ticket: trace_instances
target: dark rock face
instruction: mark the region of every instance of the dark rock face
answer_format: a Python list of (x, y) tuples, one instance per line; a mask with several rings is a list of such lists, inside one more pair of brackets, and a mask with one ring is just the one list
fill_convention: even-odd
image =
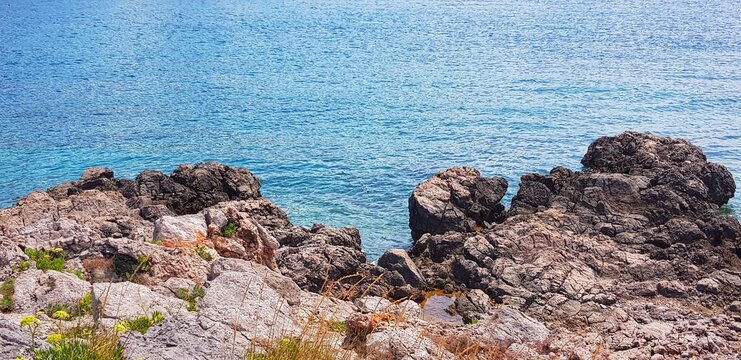
[[(658, 338), (683, 339), (689, 331), (684, 324), (696, 316), (704, 326), (713, 326), (716, 332), (730, 331), (733, 326), (728, 317), (710, 319), (691, 310), (698, 304), (711, 308), (723, 308), (741, 296), (741, 288), (731, 284), (741, 283), (741, 262), (736, 252), (741, 243), (741, 226), (736, 218), (720, 215), (719, 208), (736, 192), (733, 177), (723, 166), (707, 162), (701, 150), (685, 141), (626, 132), (616, 137), (601, 138), (591, 145), (583, 161), (587, 172), (575, 172), (558, 166), (547, 175), (530, 174), (523, 176), (506, 221), (480, 233), (462, 232), (422, 236), (409, 253), (430, 287), (449, 290), (480, 289), (499, 302), (516, 306), (529, 314), (548, 322), (565, 322), (571, 330), (584, 327), (604, 338), (610, 351), (643, 351), (659, 344)], [(664, 353), (672, 357), (710, 351), (691, 342), (677, 340), (678, 346)], [(656, 334), (655, 323), (669, 324), (661, 337), (649, 336), (637, 342), (635, 332)], [(718, 341), (719, 347), (713, 350), (722, 353), (740, 342), (726, 338)], [(667, 305), (680, 310), (670, 316), (664, 314)], [(616, 323), (630, 324), (616, 327)]]
[(181, 165), (169, 176), (161, 172), (149, 170), (143, 172), (134, 180), (116, 180), (112, 170), (104, 168), (93, 168), (86, 170), (78, 182), (64, 184), (49, 190), (51, 196), (58, 199), (87, 190), (118, 191), (127, 199), (129, 207), (142, 209), (142, 216), (148, 219), (155, 219), (168, 214), (162, 209), (153, 207), (164, 206), (174, 213), (179, 215), (196, 213), (206, 208), (225, 201), (256, 199), (261, 198), (259, 180), (244, 168), (233, 168), (219, 163), (204, 163), (195, 165)]
[(450, 231), (470, 232), (480, 228), (486, 228), (496, 222), (501, 222), (504, 218), (504, 206), (499, 202), (506, 192), (507, 186), (506, 180), (502, 178), (482, 178), (477, 169), (462, 167), (445, 170), (417, 186), (409, 199), (410, 225), (413, 239), (418, 240), (423, 234), (443, 234)]
[[(351, 298), (361, 295), (369, 285), (373, 284), (375, 279), (384, 273), (376, 266), (366, 263), (366, 258), (360, 247), (361, 242), (359, 231), (354, 228), (333, 229), (320, 225), (315, 225), (310, 229), (296, 226), (279, 239), (282, 247), (277, 250), (276, 255), (277, 264), (283, 275), (291, 278), (303, 289), (314, 292), (328, 292)], [(373, 295), (383, 294), (386, 290), (382, 282), (376, 282), (375, 288), (369, 293)], [(328, 291), (329, 286), (336, 287)]]

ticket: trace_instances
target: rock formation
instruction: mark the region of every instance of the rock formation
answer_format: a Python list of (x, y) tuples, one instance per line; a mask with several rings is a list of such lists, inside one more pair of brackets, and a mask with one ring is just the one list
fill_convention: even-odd
[(508, 211), (501, 202), (508, 185), (502, 178), (485, 178), (474, 168), (455, 168), (443, 171), (416, 187), (409, 200), (412, 249), (389, 249), (375, 265), (367, 262), (357, 228), (295, 227), (282, 210), (260, 195), (260, 182), (247, 170), (214, 163), (179, 166), (172, 175), (146, 170), (134, 180), (120, 180), (107, 168), (88, 169), (77, 181), (30, 194), (0, 213), (0, 358), (31, 357), (29, 329), (17, 327), (21, 319), (41, 311), (35, 344), (41, 349), (56, 346), (43, 340), (57, 330), (60, 322), (50, 317), (56, 309), (74, 309), (81, 322), (112, 330), (138, 318), (157, 319), (144, 334), (125, 328), (119, 335), (127, 359), (244, 358), (245, 353), (264, 351), (271, 341), (307, 341), (320, 338), (338, 354), (370, 359), (455, 359), (547, 358), (560, 359), (661, 359), (678, 358), (735, 359), (741, 348), (741, 226), (735, 217), (723, 215), (719, 209), (736, 192), (733, 178), (724, 166), (708, 162), (701, 150), (683, 140), (629, 132), (596, 140), (586, 152), (582, 172), (556, 167), (548, 174), (525, 174)]

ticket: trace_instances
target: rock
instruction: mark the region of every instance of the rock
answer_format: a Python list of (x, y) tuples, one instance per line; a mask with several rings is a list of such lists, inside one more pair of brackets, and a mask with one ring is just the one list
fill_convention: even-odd
[(204, 163), (193, 166), (189, 165), (181, 165), (172, 173), (172, 179), (194, 190), (197, 196), (194, 204), (189, 205), (192, 209), (208, 207), (223, 201), (252, 199), (260, 197), (260, 181), (244, 168), (234, 168), (216, 163)]
[(153, 240), (161, 242), (164, 241), (173, 241), (194, 242), (199, 238), (203, 239), (206, 237), (207, 227), (204, 216), (199, 214), (174, 216), (164, 216), (154, 222), (154, 229)]
[[(205, 283), (209, 270), (209, 264), (190, 248), (169, 248), (141, 242), (135, 242), (125, 239), (105, 239), (104, 243), (103, 254), (106, 258), (112, 259), (113, 269), (118, 278), (113, 280), (125, 280), (128, 276), (135, 275), (140, 281), (150, 284), (158, 284), (172, 277), (189, 279), (199, 284)], [(146, 266), (142, 267), (138, 265), (142, 260), (146, 260)]]
[(214, 334), (232, 334), (236, 331), (238, 335), (235, 340), (237, 346), (243, 347), (258, 339), (271, 340), (271, 334), (280, 334), (285, 337), (296, 335), (300, 332), (300, 327), (291, 317), (291, 307), (287, 299), (275, 288), (263, 280), (259, 273), (250, 271), (244, 272), (223, 271), (220, 275), (210, 282), (206, 294), (200, 302), (200, 309), (198, 321), (201, 327)]
[(456, 312), (462, 316), (465, 323), (471, 323), (478, 320), (489, 311), (491, 299), (482, 290), (474, 289), (456, 298), (454, 306)]
[(391, 328), (375, 333), (369, 334), (366, 339), (366, 351), (368, 359), (400, 359), (411, 360), (434, 359), (453, 359), (454, 355), (424, 336), (421, 330), (412, 328), (400, 329), (402, 328)]
[(505, 306), (497, 311), (490, 317), (482, 318), (478, 323), (482, 325), (477, 327), (474, 331), (475, 336), (489, 343), (506, 342), (513, 342), (527, 344), (532, 344), (545, 341), (550, 336), (550, 332), (544, 324), (530, 317), (515, 309)]
[(234, 351), (232, 347), (232, 334), (225, 332), (215, 332), (201, 327), (195, 319), (177, 319), (168, 319), (156, 326), (149, 329), (146, 334), (131, 333), (126, 339), (126, 354), (128, 359), (146, 359), (169, 360), (196, 359), (201, 360), (224, 359), (232, 358)]
[(256, 263), (238, 259), (220, 258), (212, 262), (209, 278), (211, 281), (226, 272), (240, 272), (249, 273), (254, 275), (260, 277), (261, 281), (268, 285), (281, 295), (291, 305), (297, 305), (301, 303), (302, 293), (299, 287), (291, 278), (284, 276), (277, 272), (263, 265)]
[(676, 281), (660, 281), (657, 285), (658, 293), (666, 297), (678, 298), (687, 296), (687, 290), (684, 285), (680, 282)]
[[(22, 329), (18, 324), (8, 321), (0, 317), (0, 359), (16, 359), (21, 356), (29, 358), (33, 358), (30, 352), (32, 341), (30, 334), (26, 329)], [(44, 342), (36, 339), (38, 347), (43, 347)]]
[(397, 272), (403, 279), (405, 283), (395, 284), (390, 284), (396, 286), (401, 286), (407, 284), (415, 288), (422, 288), (424, 285), (424, 279), (414, 263), (409, 256), (406, 251), (399, 249), (392, 249), (385, 252), (378, 261), (379, 266), (393, 272)]
[(482, 178), (477, 170), (463, 167), (450, 169), (440, 172), (430, 179), (422, 183), (415, 188), (409, 200), (410, 225), (413, 239), (417, 241), (424, 233), (435, 234), (443, 234), (449, 231), (473, 232), (480, 228), (486, 228), (496, 222), (501, 222), (504, 217), (504, 206), (499, 202), (506, 192), (507, 182), (502, 178)]
[(190, 292), (198, 285), (195, 282), (189, 279), (182, 279), (173, 277), (168, 279), (164, 282), (152, 288), (152, 290), (160, 294), (167, 296), (173, 297), (173, 296), (177, 297), (178, 293), (183, 290)]
[(20, 273), (15, 280), (15, 288), (13, 299), (16, 311), (28, 313), (34, 313), (38, 311), (46, 311), (49, 306), (66, 304), (67, 305), (76, 305), (84, 296), (90, 292), (90, 284), (80, 279), (76, 276), (70, 273), (63, 273), (51, 270), (45, 272), (34, 269), (30, 269)]
[(716, 280), (709, 278), (705, 278), (698, 281), (696, 287), (697, 290), (706, 293), (710, 293), (717, 294), (719, 291), (720, 284)]
[(98, 283), (93, 285), (93, 301), (94, 313), (103, 318), (128, 320), (137, 318), (141, 316), (151, 316), (155, 311), (161, 313), (167, 318), (175, 317), (187, 312), (187, 302), (170, 296), (165, 296), (153, 291), (147, 286), (129, 282), (122, 282), (120, 283)]
[[(276, 258), (278, 267), (282, 273), (295, 281), (302, 289), (314, 292), (321, 292), (328, 282), (358, 274), (361, 264), (365, 263), (366, 258), (360, 247), (360, 236), (358, 230), (353, 228), (335, 229), (315, 225), (312, 229), (296, 228), (290, 234), (281, 240), (283, 246), (276, 251)], [(363, 276), (359, 275), (354, 279), (348, 279), (355, 283)]]
[(114, 172), (107, 168), (89, 168), (82, 174), (76, 187), (82, 190), (88, 190), (95, 189), (100, 190), (117, 191), (117, 184), (114, 178)]
[(148, 205), (142, 206), (139, 213), (142, 218), (149, 221), (155, 222), (160, 219), (166, 216), (175, 216), (175, 213), (166, 206), (161, 204), (155, 205)]

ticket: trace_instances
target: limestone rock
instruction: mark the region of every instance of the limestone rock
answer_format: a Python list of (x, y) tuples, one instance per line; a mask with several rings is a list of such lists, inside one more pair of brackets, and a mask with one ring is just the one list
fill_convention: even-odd
[(76, 305), (86, 294), (90, 293), (90, 284), (80, 279), (72, 273), (63, 273), (51, 270), (45, 272), (40, 270), (30, 269), (20, 273), (15, 280), (15, 289), (13, 297), (16, 311), (30, 313), (34, 313), (38, 311), (46, 311), (48, 306), (65, 304), (68, 305)]

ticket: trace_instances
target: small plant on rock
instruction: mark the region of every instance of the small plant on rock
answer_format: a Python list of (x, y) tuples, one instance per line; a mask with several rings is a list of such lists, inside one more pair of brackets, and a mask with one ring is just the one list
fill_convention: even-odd
[(238, 228), (237, 224), (230, 222), (224, 226), (224, 227), (221, 232), (222, 236), (228, 238), (234, 237), (235, 236), (238, 229)]
[(15, 279), (9, 279), (0, 284), (0, 295), (2, 298), (0, 301), (0, 312), (7, 313), (12, 311), (14, 307), (13, 298), (15, 287)]
[(151, 316), (141, 316), (137, 318), (117, 323), (114, 327), (114, 330), (121, 333), (131, 330), (132, 331), (136, 331), (144, 335), (149, 329), (151, 327), (165, 320), (165, 319), (162, 313), (156, 310)]
[(213, 260), (213, 256), (206, 250), (204, 246), (200, 246), (196, 248), (196, 252), (203, 260), (207, 261), (211, 261)]
[(179, 298), (188, 302), (188, 311), (194, 312), (198, 310), (196, 304), (198, 299), (205, 296), (205, 289), (199, 285), (195, 285), (190, 291), (185, 288), (181, 288), (176, 291), (176, 296)]
[(28, 256), (30, 260), (34, 261), (37, 269), (44, 271), (50, 270), (63, 271), (65, 266), (65, 257), (64, 252), (61, 248), (57, 248), (50, 250), (40, 250), (29, 248), (23, 252)]

